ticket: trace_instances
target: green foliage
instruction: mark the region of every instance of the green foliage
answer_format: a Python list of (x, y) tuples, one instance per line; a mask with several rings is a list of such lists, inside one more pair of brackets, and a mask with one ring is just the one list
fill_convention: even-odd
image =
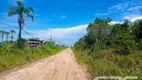
[(133, 23), (129, 22), (131, 21), (126, 20), (121, 24), (117, 24), (111, 25), (107, 22), (109, 22), (112, 20), (110, 18), (106, 19), (95, 18), (97, 19), (92, 23), (89, 24), (87, 30), (88, 33), (82, 38), (78, 41), (76, 42), (73, 48), (74, 53), (76, 58), (78, 62), (82, 64), (86, 64), (88, 67), (89, 71), (93, 77), (98, 76), (138, 76), (138, 80), (142, 80), (142, 37), (142, 18), (141, 20), (137, 20)]
[(74, 45), (76, 49), (91, 49), (91, 51), (101, 50), (103, 49), (114, 48), (117, 53), (122, 55), (126, 55), (132, 53), (136, 50), (140, 50), (141, 48), (140, 46), (141, 42), (142, 22), (142, 20), (138, 20), (133, 23), (129, 22), (131, 21), (125, 20), (123, 24), (117, 24), (111, 25), (107, 22), (109, 22), (112, 20), (109, 18), (106, 19), (96, 18), (97, 19), (93, 22), (95, 23), (91, 23), (88, 25), (87, 32), (89, 32), (85, 36), (75, 43), (75, 45)]
[(142, 40), (139, 40), (137, 43), (138, 50), (142, 50)]
[(124, 54), (128, 54), (131, 53), (136, 50), (136, 43), (132, 36), (128, 33), (120, 33), (116, 35), (111, 41), (111, 47), (116, 49), (116, 52), (122, 55)]
[[(50, 42), (45, 43), (47, 44), (42, 44), (40, 47), (36, 48), (31, 48), (27, 46), (29, 45), (25, 45), (22, 49), (17, 49), (16, 43), (6, 42), (4, 44), (0, 44), (0, 72), (7, 69), (10, 69), (16, 66), (24, 64), (28, 62), (34, 61), (42, 58), (48, 57), (48, 56), (57, 54), (57, 53), (66, 48), (65, 46), (58, 46), (60, 45), (56, 46), (55, 44), (51, 46), (49, 46), (50, 44)], [(25, 42), (24, 38), (23, 41)]]
[(27, 41), (26, 40), (21, 38), (22, 39), (17, 39), (16, 43), (17, 41), (17, 48), (20, 49), (24, 48), (26, 44)]
[(133, 34), (134, 34), (136, 39), (142, 39), (142, 20), (136, 20), (133, 24), (132, 28)]
[[(85, 41), (86, 35), (83, 39), (82, 37), (78, 42), (77, 41), (74, 47), (77, 49), (85, 49), (87, 45), (87, 43)], [(88, 41), (88, 43), (89, 43), (89, 42)]]
[(73, 51), (77, 60), (80, 64), (86, 64), (88, 67), (90, 73), (93, 78), (96, 76), (137, 76), (138, 78), (138, 80), (141, 80), (142, 79), (141, 75), (142, 77), (142, 59), (141, 61), (142, 57), (142, 51), (138, 51), (132, 54), (125, 55), (121, 55), (121, 57), (119, 54), (115, 53), (115, 49), (109, 49), (90, 52), (90, 51), (86, 49), (87, 50), (77, 50), (74, 48), (72, 48)]
[(44, 42), (44, 44), (50, 46), (48, 47), (54, 48), (56, 43), (53, 41), (48, 41)]

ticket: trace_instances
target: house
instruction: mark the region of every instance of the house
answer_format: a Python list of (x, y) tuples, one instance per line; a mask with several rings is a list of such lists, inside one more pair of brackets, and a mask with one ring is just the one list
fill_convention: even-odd
[(31, 38), (29, 39), (28, 40), (30, 47), (39, 47), (43, 42), (44, 41), (38, 38)]

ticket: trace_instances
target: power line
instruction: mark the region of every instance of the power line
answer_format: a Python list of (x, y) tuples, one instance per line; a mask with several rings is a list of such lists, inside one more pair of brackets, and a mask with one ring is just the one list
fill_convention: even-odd
[[(14, 27), (14, 29), (19, 29), (19, 27), (15, 25), (7, 24), (2, 22), (2, 24), (7, 26), (11, 28)], [(23, 31), (27, 34), (33, 38), (33, 36), (28, 32), (22, 28)]]
[(4, 23), (1, 24), (5, 25), (10, 28), (18, 29), (18, 27), (17, 26)]
[(22, 28), (23, 31), (27, 34), (33, 38), (33, 36), (28, 32)]
[[(8, 24), (4, 23), (1, 23), (8, 26), (9, 28), (11, 26), (12, 28), (12, 26), (16, 28), (14, 29), (19, 29), (19, 27), (15, 25)], [(61, 41), (57, 40), (52, 37), (52, 39), (56, 42), (60, 44), (67, 45), (65, 44)], [(29, 33), (29, 32), (22, 28), (23, 31), (27, 34), (33, 38), (35, 37)], [(50, 36), (51, 36), (51, 35), (50, 34)]]

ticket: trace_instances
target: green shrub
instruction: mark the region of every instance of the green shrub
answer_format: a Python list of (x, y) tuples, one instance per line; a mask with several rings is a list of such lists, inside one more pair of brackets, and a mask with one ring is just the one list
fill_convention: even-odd
[(17, 42), (16, 44), (18, 49), (21, 49), (25, 47), (26, 45), (26, 40), (21, 38), (22, 39), (17, 39), (16, 43)]
[(134, 39), (129, 33), (120, 33), (115, 36), (115, 37), (111, 42), (112, 48), (115, 48), (117, 53), (123, 55), (128, 55), (128, 54), (133, 52), (137, 49), (135, 40)]

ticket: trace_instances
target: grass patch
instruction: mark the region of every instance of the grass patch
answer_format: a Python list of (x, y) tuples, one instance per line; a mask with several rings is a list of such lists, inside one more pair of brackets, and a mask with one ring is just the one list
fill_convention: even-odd
[(72, 50), (74, 51), (75, 56), (77, 60), (80, 64), (84, 64), (88, 65), (88, 68), (90, 73), (92, 77), (101, 76), (123, 76), (121, 77), (130, 76), (137, 76), (138, 78), (138, 80), (142, 80), (142, 51), (138, 51), (134, 53), (127, 55), (120, 55), (114, 52), (114, 49), (98, 50), (100, 51), (95, 52), (91, 52), (88, 50), (77, 50), (73, 48)]
[(5, 71), (5, 70), (13, 68), (17, 66), (22, 65), (26, 63), (31, 62), (47, 57), (51, 55), (54, 55), (66, 48), (65, 46), (53, 45), (52, 46), (52, 47), (47, 44), (44, 44), (37, 48), (34, 48), (26, 47), (22, 49), (16, 49), (15, 44), (13, 43), (6, 42), (8, 43), (2, 44), (0, 46), (0, 72)]

